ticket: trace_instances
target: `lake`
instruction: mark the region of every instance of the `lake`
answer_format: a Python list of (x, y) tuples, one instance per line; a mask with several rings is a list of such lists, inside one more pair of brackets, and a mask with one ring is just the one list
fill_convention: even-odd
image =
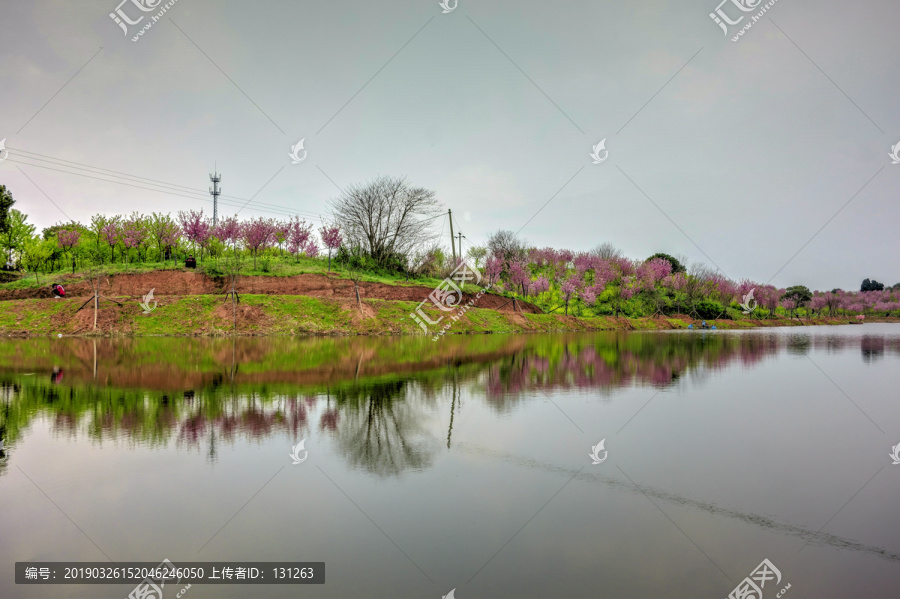
[(900, 597), (900, 466), (889, 455), (900, 440), (900, 327), (888, 323), (747, 331), (452, 336), (440, 340), (406, 337), (198, 339), (194, 338), (0, 340), (0, 499), (0, 597), (126, 597), (135, 585), (15, 585), (14, 561), (142, 562), (325, 562), (325, 585), (193, 585), (186, 591), (169, 583), (164, 596), (205, 597), (441, 598), (453, 591), (453, 599), (557, 597), (728, 597), (735, 589), (760, 587), (764, 598)]

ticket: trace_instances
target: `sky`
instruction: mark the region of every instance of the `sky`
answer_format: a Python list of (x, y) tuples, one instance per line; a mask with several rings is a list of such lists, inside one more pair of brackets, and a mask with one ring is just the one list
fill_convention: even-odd
[[(131, 39), (167, 4), (158, 0), (6, 1), (0, 7), (0, 136), (9, 152), (0, 153), (0, 180), (38, 229), (73, 219), (87, 223), (92, 215), (211, 210), (209, 172), (222, 173), (220, 215), (279, 217), (298, 214), (319, 225), (342, 188), (385, 174), (434, 190), (469, 244), (480, 245), (496, 229), (514, 230), (531, 245), (586, 250), (608, 241), (635, 259), (663, 252), (708, 264), (732, 278), (824, 289), (856, 289), (866, 276), (891, 285), (899, 282), (900, 167), (888, 156), (900, 139), (897, 58), (900, 54), (900, 4), (886, 0), (848, 3), (836, 0), (726, 0), (720, 10), (733, 22), (726, 35), (710, 16), (720, 0), (550, 2), (461, 0), (447, 13), (437, 0), (359, 2), (176, 0), (135, 42)], [(135, 23), (123, 30), (110, 16), (117, 8)], [(765, 13), (735, 42), (731, 38), (769, 3)], [(289, 153), (303, 139), (302, 161), (294, 164)], [(606, 143), (597, 165), (589, 154), (602, 139)], [(434, 221), (449, 246), (447, 218)]]

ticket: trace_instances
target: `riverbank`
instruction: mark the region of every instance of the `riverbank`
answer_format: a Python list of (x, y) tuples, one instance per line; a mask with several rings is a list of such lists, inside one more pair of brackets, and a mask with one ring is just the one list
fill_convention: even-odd
[[(146, 314), (138, 299), (112, 295), (112, 301), (101, 298), (94, 329), (93, 301), (84, 306), (85, 298), (48, 299), (44, 298), (9, 300), (0, 303), (0, 336), (17, 337), (72, 336), (237, 336), (366, 335), (424, 335), (423, 330), (410, 316), (419, 302), (397, 300), (365, 299), (359, 304), (354, 300), (303, 295), (241, 294), (239, 303), (234, 306), (221, 295), (157, 295), (150, 305), (153, 309)], [(682, 315), (651, 318), (600, 317), (580, 318), (558, 314), (541, 314), (514, 310), (511, 304), (500, 309), (473, 307), (453, 322), (446, 334), (517, 333), (575, 331), (687, 329), (689, 325), (699, 326), (701, 321)], [(798, 326), (852, 323), (847, 318), (835, 319), (790, 320), (779, 318), (771, 320), (723, 320), (709, 321), (720, 329), (743, 329), (778, 326)], [(447, 316), (440, 324), (429, 329), (428, 335), (433, 337), (448, 320)], [(425, 312), (435, 321), (443, 315), (433, 308)], [(878, 321), (899, 322), (897, 318), (885, 318)]]

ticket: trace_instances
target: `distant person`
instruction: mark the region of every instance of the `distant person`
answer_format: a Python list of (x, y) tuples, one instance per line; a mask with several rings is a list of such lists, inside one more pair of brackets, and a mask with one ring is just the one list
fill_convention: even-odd
[(55, 366), (51, 374), (51, 383), (58, 384), (62, 380), (63, 376), (63, 370), (60, 368)]
[(65, 297), (65, 291), (63, 287), (59, 284), (51, 284), (51, 290), (55, 298), (60, 298)]

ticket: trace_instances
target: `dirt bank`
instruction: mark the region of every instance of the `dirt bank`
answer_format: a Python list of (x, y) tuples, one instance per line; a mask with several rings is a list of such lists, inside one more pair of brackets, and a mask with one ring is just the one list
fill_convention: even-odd
[[(120, 274), (104, 278), (101, 284), (101, 294), (114, 298), (121, 297), (140, 298), (154, 288), (154, 296), (189, 295), (215, 295), (224, 293), (227, 286), (226, 279), (214, 279), (202, 273), (176, 270), (134, 274)], [(320, 298), (339, 299), (355, 298), (353, 281), (326, 275), (309, 273), (287, 277), (267, 276), (241, 276), (238, 281), (238, 293), (265, 295), (301, 295)], [(433, 291), (432, 287), (391, 285), (375, 282), (360, 282), (360, 296), (364, 299), (422, 302)], [(527, 302), (516, 301), (516, 311), (510, 299), (486, 292), (478, 301), (479, 308), (537, 314), (541, 312), (537, 307)], [(48, 286), (39, 288), (8, 290), (0, 290), (0, 301), (42, 298), (52, 297)], [(86, 298), (92, 295), (91, 285), (86, 281), (65, 284), (67, 298)], [(473, 298), (473, 294), (466, 294), (465, 302)]]

